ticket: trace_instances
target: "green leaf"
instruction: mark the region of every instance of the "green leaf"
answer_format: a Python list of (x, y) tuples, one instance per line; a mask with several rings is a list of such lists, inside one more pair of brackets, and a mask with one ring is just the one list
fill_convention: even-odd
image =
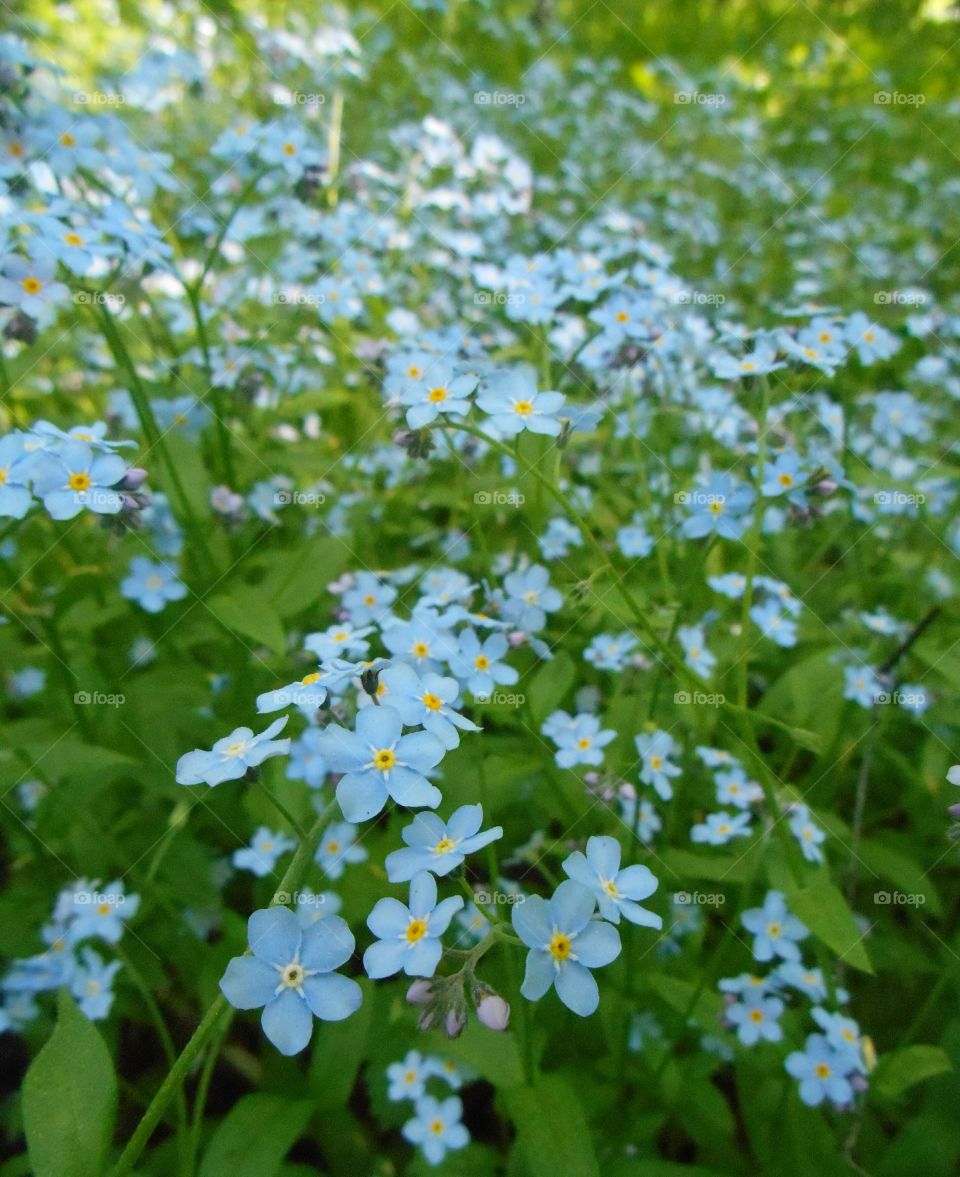
[(523, 1068), (515, 1038), (511, 1031), (492, 1033), (471, 1021), (461, 1036), (444, 1044), (443, 1051), (444, 1057), (467, 1066), (497, 1087), (502, 1089), (523, 1084)]
[(272, 570), (261, 587), (265, 596), (270, 599), (280, 617), (289, 618), (315, 606), (328, 595), (326, 586), (338, 576), (351, 558), (349, 550), (338, 538), (311, 538), (303, 543), (296, 555), (284, 558), (277, 568)]
[(529, 694), (531, 712), (537, 727), (559, 706), (567, 692), (572, 688), (576, 675), (574, 664), (568, 656), (561, 654), (552, 660), (541, 665), (531, 679)]
[(919, 1082), (951, 1070), (952, 1066), (949, 1056), (940, 1047), (916, 1044), (882, 1055), (870, 1077), (870, 1090), (884, 1097), (895, 1098)]
[(314, 1109), (313, 1101), (306, 1100), (291, 1101), (275, 1095), (251, 1094), (240, 1099), (217, 1128), (203, 1158), (198, 1177), (271, 1177), (277, 1172), (287, 1153), (303, 1132)]
[(517, 1131), (516, 1145), (525, 1163), (523, 1171), (534, 1177), (600, 1177), (600, 1171), (582, 1108), (565, 1081), (557, 1075), (546, 1075), (534, 1085), (513, 1088), (504, 1092), (508, 1109)]
[(273, 653), (282, 654), (286, 646), (284, 630), (279, 617), (271, 602), (257, 589), (246, 586), (232, 587), (229, 594), (220, 595), (205, 603), (213, 616), (227, 629), (268, 647)]
[(723, 1007), (723, 998), (718, 992), (707, 986), (702, 987), (700, 994), (696, 994), (697, 984), (665, 974), (651, 974), (648, 980), (651, 989), (672, 1008), (683, 1015), (692, 1017), (705, 1027), (713, 1028), (719, 1022)]
[(59, 994), (57, 1023), (53, 1033), (28, 1070), (23, 1087), (23, 1119), (34, 1177), (103, 1177), (117, 1112), (117, 1083), (109, 1051), (92, 1023), (82, 1014), (65, 988)]
[(826, 881), (820, 881), (799, 891), (793, 892), (789, 899), (789, 905), (792, 912), (806, 924), (810, 931), (838, 954), (846, 963), (863, 971), (873, 973), (873, 968), (863, 942), (863, 934), (858, 927), (840, 891), (832, 884)]

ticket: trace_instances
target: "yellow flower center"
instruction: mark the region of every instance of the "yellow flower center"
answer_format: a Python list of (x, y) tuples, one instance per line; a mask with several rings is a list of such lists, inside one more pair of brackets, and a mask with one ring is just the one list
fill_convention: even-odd
[(296, 154), (297, 150), (296, 146), (289, 142), (282, 145), (282, 152), (288, 156), (292, 156)]
[(407, 376), (412, 379), (418, 379), (423, 374), (423, 370), (418, 365), (411, 365), (406, 372)]
[(863, 338), (866, 342), (871, 343), (875, 340), (875, 334), (872, 330), (868, 330), (864, 332)]
[(794, 482), (793, 476), (785, 472), (778, 475), (778, 481), (781, 486), (786, 487), (792, 486)]
[(6, 483), (7, 479), (7, 475), (6, 470), (0, 468), (0, 486), (2, 486)]
[(578, 740), (578, 748), (585, 750), (591, 746), (591, 742), (589, 738), (584, 737)]
[(557, 932), (553, 934), (548, 946), (548, 950), (555, 960), (560, 961), (564, 961), (568, 959), (571, 953), (571, 940), (569, 936), (561, 932)]
[(412, 649), (412, 653), (418, 658), (423, 658), (429, 656), (429, 646), (423, 641), (414, 643)]
[(427, 692), (420, 698), (427, 709), (435, 712), (441, 710), (443, 705), (442, 701), (437, 695)]
[(332, 840), (327, 843), (326, 848), (328, 852), (332, 854), (337, 853), (340, 849), (340, 844), (337, 840)]
[(621, 311), (616, 313), (615, 318), (617, 322), (621, 323), (625, 323), (629, 321), (629, 315), (625, 311)]
[(444, 1129), (444, 1121), (437, 1119), (431, 1123), (430, 1128), (431, 1133), (435, 1135), (439, 1135), (443, 1133)]
[(291, 988), (299, 988), (304, 979), (304, 968), (298, 963), (292, 962), (284, 968), (282, 976), (284, 986)]
[(759, 1009), (753, 1009), (750, 1013), (750, 1020), (757, 1024), (762, 1023), (764, 1015)]
[(478, 655), (475, 659), (474, 664), (476, 669), (479, 670), (484, 671), (488, 669), (490, 665), (489, 659), (483, 655)]
[(653, 755), (650, 759), (650, 766), (655, 770), (660, 770), (662, 763), (662, 758), (658, 755)]
[(429, 390), (428, 397), (429, 401), (433, 403), (438, 403), (444, 401), (447, 396), (447, 392), (445, 388), (437, 386)]
[(74, 136), (68, 132), (63, 132), (59, 138), (59, 142), (64, 146), (70, 148), (76, 145), (76, 140)]
[(13, 157), (18, 158), (22, 156), (24, 152), (24, 149), (22, 144), (18, 142), (11, 142), (8, 147), (8, 153)]
[(613, 880), (602, 880), (602, 887), (606, 894), (612, 898), (617, 898), (619, 894), (618, 888)]
[(311, 685), (320, 680), (320, 672), (312, 672), (304, 677), (301, 681), (301, 685)]
[(405, 1074), (404, 1079), (406, 1083), (411, 1084), (416, 1081), (417, 1076), (415, 1071), (409, 1070)]
[(97, 910), (98, 914), (102, 915), (106, 915), (110, 913), (112, 909), (111, 904), (105, 902), (98, 904)]
[(768, 925), (767, 932), (768, 936), (775, 938), (779, 937), (782, 931), (781, 926), (778, 922), (773, 922)]
[(21, 281), (22, 289), (29, 295), (35, 295), (40, 293), (42, 289), (42, 283), (36, 277), (28, 276)]
[(363, 603), (368, 607), (372, 606), (376, 604), (376, 597), (368, 593), (363, 599)]
[(712, 514), (718, 515), (724, 511), (723, 503), (717, 500), (712, 500), (709, 505), (709, 509)]
[(743, 361), (741, 364), (741, 370), (745, 372), (750, 372), (755, 370), (755, 364), (750, 361)]
[(413, 918), (410, 922), (406, 931), (405, 936), (408, 942), (412, 944), (421, 940), (426, 935), (427, 929), (426, 921), (418, 918)]
[(374, 765), (380, 772), (387, 772), (395, 766), (396, 762), (396, 757), (392, 750), (388, 749), (380, 749), (375, 752), (373, 760)]
[(456, 844), (455, 842), (447, 837), (443, 837), (433, 848), (434, 854), (442, 855), (448, 853), (454, 849)]
[(68, 488), (76, 492), (85, 492), (91, 485), (91, 478), (87, 473), (81, 472), (70, 474), (68, 481)]
[(828, 1064), (821, 1062), (816, 1065), (815, 1070), (816, 1073), (819, 1078), (824, 1079), (828, 1078), (831, 1073), (831, 1069)]
[(530, 401), (522, 400), (514, 403), (513, 409), (518, 415), (525, 416), (530, 415), (533, 411), (533, 406)]

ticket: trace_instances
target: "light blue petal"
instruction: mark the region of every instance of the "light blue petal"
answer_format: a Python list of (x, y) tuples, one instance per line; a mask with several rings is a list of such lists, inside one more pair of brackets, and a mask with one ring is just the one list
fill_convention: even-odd
[(346, 820), (354, 823), (368, 820), (381, 812), (387, 802), (388, 794), (381, 780), (369, 772), (350, 774), (342, 778), (336, 788), (336, 797), (342, 813)]
[(619, 843), (615, 838), (607, 836), (593, 836), (588, 839), (586, 851), (586, 856), (589, 862), (604, 879), (611, 879), (616, 875), (619, 869), (621, 857), (621, 848)]
[(404, 971), (406, 975), (416, 977), (432, 977), (440, 960), (442, 953), (442, 946), (439, 940), (425, 938), (414, 945), (412, 949), (406, 950), (404, 958)]
[(641, 906), (632, 900), (626, 899), (621, 901), (620, 908), (623, 916), (630, 922), (636, 925), (656, 929), (661, 929), (663, 925), (662, 917)]
[(295, 958), (301, 943), (301, 930), (296, 915), (288, 908), (277, 906), (253, 912), (248, 921), (248, 939), (251, 951), (258, 958), (270, 964), (287, 964)]
[(480, 829), (483, 819), (483, 813), (481, 804), (461, 806), (452, 814), (447, 825), (447, 831), (450, 837), (457, 840), (469, 838), (476, 834)]
[(399, 740), (403, 724), (401, 714), (393, 707), (383, 705), (366, 707), (358, 712), (356, 723), (357, 735), (368, 745), (372, 745), (377, 748), (391, 747)]
[(593, 921), (573, 939), (573, 950), (581, 964), (589, 968), (600, 967), (609, 963), (621, 953), (621, 943), (619, 933), (612, 925), (599, 921)]
[(596, 905), (594, 893), (571, 879), (560, 884), (550, 901), (550, 912), (552, 919), (561, 930), (568, 933), (579, 932), (589, 922)]
[(413, 821), (401, 831), (401, 837), (406, 844), (411, 847), (427, 847), (435, 845), (447, 834), (447, 827), (436, 813), (421, 813), (415, 815)]
[(400, 742), (397, 750), (398, 758), (420, 772), (436, 766), (443, 758), (445, 751), (443, 744), (434, 736), (427, 732), (416, 732), (404, 736)]
[(597, 983), (588, 969), (574, 962), (563, 965), (558, 974), (555, 982), (557, 993), (563, 1003), (576, 1014), (585, 1017), (595, 1013), (599, 1003), (599, 992)]
[(512, 911), (512, 923), (519, 936), (529, 948), (544, 949), (550, 940), (552, 932), (549, 904), (540, 896), (531, 896), (514, 905)]
[(313, 1014), (325, 1021), (338, 1021), (346, 1019), (359, 1008), (362, 1002), (362, 990), (356, 981), (338, 974), (326, 975), (306, 978), (303, 984), (306, 1001)]
[(641, 900), (647, 898), (655, 892), (658, 886), (658, 881), (649, 868), (643, 865), (633, 865), (627, 867), (617, 875), (616, 880), (617, 887), (621, 894), (632, 900)]
[(385, 864), (389, 881), (393, 883), (407, 882), (418, 872), (431, 869), (437, 860), (428, 850), (417, 848), (403, 848), (390, 853), (385, 860)]
[(581, 851), (575, 851), (566, 858), (561, 865), (567, 876), (593, 892), (597, 892), (600, 886), (596, 871)]
[(383, 940), (376, 942), (368, 947), (364, 953), (363, 960), (364, 967), (369, 977), (373, 979), (380, 979), (394, 975), (402, 969), (407, 951), (405, 943), (398, 940)]
[(435, 878), (428, 872), (420, 872), (411, 880), (409, 907), (411, 914), (417, 918), (426, 919), (437, 904), (437, 888)]
[(261, 1024), (265, 1034), (281, 1053), (288, 1056), (298, 1053), (308, 1045), (312, 1032), (313, 1019), (305, 1000), (298, 995), (294, 990), (287, 988), (265, 1007), (261, 1019)]
[(398, 804), (409, 807), (435, 807), (441, 803), (442, 795), (439, 790), (422, 776), (420, 772), (411, 768), (397, 767), (391, 770), (386, 781), (386, 787), (390, 795)]
[(354, 952), (355, 939), (346, 922), (339, 916), (331, 915), (314, 923), (302, 932), (302, 938), (300, 960), (305, 968), (325, 973), (330, 972), (346, 962)]
[(520, 992), (527, 999), (533, 1001), (541, 999), (552, 985), (556, 974), (551, 956), (546, 951), (532, 950), (527, 956), (524, 979)]
[(271, 1001), (280, 979), (278, 972), (268, 964), (251, 956), (242, 956), (231, 959), (220, 982), (220, 989), (233, 1007), (242, 1010), (259, 1008)]
[(454, 914), (463, 908), (464, 900), (462, 896), (453, 896), (445, 899), (438, 904), (428, 919), (429, 936), (440, 936), (446, 931)]
[(407, 907), (394, 897), (388, 897), (379, 900), (370, 913), (367, 919), (367, 927), (380, 939), (390, 939), (403, 936), (408, 926), (411, 916)]

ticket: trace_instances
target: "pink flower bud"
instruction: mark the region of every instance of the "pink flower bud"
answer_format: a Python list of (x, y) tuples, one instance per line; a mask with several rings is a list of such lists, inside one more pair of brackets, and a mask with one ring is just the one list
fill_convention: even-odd
[(509, 1023), (510, 1011), (510, 1006), (503, 998), (496, 994), (490, 994), (483, 997), (477, 1007), (478, 1020), (488, 1029), (496, 1031), (502, 1031), (506, 1029)]
[(137, 467), (130, 467), (125, 473), (121, 483), (121, 489), (129, 491), (135, 491), (146, 481), (148, 474), (147, 470)]
[(526, 634), (522, 631), (512, 631), (508, 636), (508, 643), (512, 648), (516, 648), (522, 646), (526, 639)]
[(444, 1024), (444, 1029), (447, 1037), (452, 1039), (458, 1037), (465, 1027), (466, 1021), (466, 1015), (462, 1010), (452, 1009), (447, 1012)]
[(426, 1005), (430, 1003), (433, 997), (433, 987), (429, 980), (417, 980), (412, 983), (408, 989), (406, 999), (408, 1003), (416, 1005)]

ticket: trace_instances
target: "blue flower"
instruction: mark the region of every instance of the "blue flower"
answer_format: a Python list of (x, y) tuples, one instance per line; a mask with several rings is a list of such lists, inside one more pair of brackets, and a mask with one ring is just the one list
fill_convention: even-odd
[(470, 409), (469, 394), (475, 390), (478, 381), (476, 376), (468, 374), (458, 374), (453, 366), (438, 358), (430, 358), (418, 380), (409, 379), (398, 396), (402, 405), (407, 406), (406, 420), (411, 429), (418, 429), (435, 421), (440, 414), (447, 414), (457, 417), (465, 415)]
[(616, 636), (604, 633), (594, 637), (584, 652), (584, 659), (599, 669), (618, 671), (623, 669), (629, 657), (637, 647), (637, 639), (631, 634), (627, 632)]
[(680, 626), (677, 631), (677, 638), (684, 650), (685, 656), (685, 664), (702, 678), (708, 678), (716, 663), (716, 656), (706, 648), (706, 640), (703, 625), (695, 626)]
[(493, 692), (495, 685), (512, 685), (518, 681), (518, 673), (516, 669), (501, 661), (508, 648), (507, 638), (501, 633), (492, 633), (481, 642), (474, 630), (467, 627), (459, 634), (459, 649), (449, 658), (450, 671), (476, 696), (488, 696)]
[(365, 861), (368, 856), (367, 851), (356, 842), (357, 826), (347, 822), (332, 823), (326, 830), (314, 856), (315, 861), (329, 879), (338, 879), (343, 875), (346, 865)]
[(784, 1009), (784, 1002), (778, 998), (757, 996), (733, 1004), (726, 1009), (726, 1017), (736, 1027), (739, 1041), (746, 1046), (750, 1046), (761, 1040), (776, 1042), (782, 1040), (783, 1032), (779, 1022)]
[(797, 627), (795, 622), (788, 617), (784, 616), (776, 600), (770, 598), (765, 602), (751, 606), (749, 617), (760, 629), (765, 636), (770, 638), (781, 647), (788, 648), (794, 646), (797, 641)]
[(546, 622), (546, 613), (558, 611), (564, 600), (558, 590), (549, 586), (549, 574), (547, 569), (539, 565), (534, 565), (525, 570), (511, 573), (504, 578), (504, 590), (506, 597), (502, 606), (502, 617), (527, 633), (535, 633), (542, 629)]
[(762, 908), (751, 909), (741, 914), (743, 926), (754, 935), (753, 951), (755, 959), (761, 962), (769, 961), (777, 956), (789, 961), (799, 961), (800, 953), (796, 943), (809, 934), (805, 925), (788, 911), (783, 894), (775, 889), (767, 894)]
[(838, 1013), (832, 1013), (821, 1007), (814, 1007), (811, 1012), (814, 1019), (824, 1032), (827, 1042), (843, 1059), (849, 1070), (866, 1074), (867, 1070), (863, 1052), (863, 1044), (859, 1025), (855, 1020)]
[(425, 778), (424, 773), (439, 764), (445, 752), (444, 746), (436, 737), (425, 731), (402, 735), (403, 721), (399, 712), (392, 707), (372, 705), (357, 712), (355, 733), (337, 725), (326, 727), (318, 744), (330, 770), (345, 774), (337, 786), (336, 796), (345, 820), (352, 822), (366, 821), (380, 813), (390, 797), (399, 805), (415, 808), (424, 807), (436, 808), (441, 799), (440, 791)]
[(805, 1052), (793, 1051), (785, 1061), (785, 1068), (790, 1075), (799, 1080), (799, 1092), (801, 1100), (808, 1106), (818, 1106), (826, 1098), (837, 1106), (851, 1103), (853, 1096), (853, 1089), (848, 1077), (852, 1069), (850, 1061), (831, 1046), (825, 1036), (815, 1033), (807, 1036)]
[(751, 805), (763, 799), (763, 789), (755, 782), (749, 780), (742, 766), (738, 765), (727, 772), (716, 772), (715, 777), (716, 795), (718, 803), (724, 805), (731, 804), (742, 810), (748, 809)]
[(700, 538), (710, 534), (733, 540), (740, 539), (748, 523), (747, 514), (754, 500), (754, 492), (749, 486), (735, 481), (730, 475), (715, 472), (697, 488), (685, 494), (682, 500), (690, 513), (682, 524), (682, 533), (689, 538)]
[(560, 884), (550, 901), (534, 895), (515, 905), (512, 912), (513, 927), (529, 949), (521, 995), (532, 1001), (540, 1000), (553, 985), (561, 1001), (576, 1014), (587, 1017), (598, 1008), (599, 990), (590, 970), (608, 964), (622, 951), (619, 934), (611, 924), (592, 919), (597, 901), (592, 892), (572, 879)]
[(862, 707), (869, 709), (877, 702), (877, 697), (883, 693), (881, 682), (872, 668), (860, 665), (844, 667), (844, 682), (843, 697), (857, 703)]
[(691, 828), (690, 836), (692, 841), (712, 845), (724, 845), (735, 837), (744, 836), (750, 833), (751, 815), (747, 812), (742, 812), (732, 815), (726, 811), (708, 814), (704, 822), (696, 824)]
[(635, 736), (635, 745), (642, 762), (639, 778), (642, 783), (652, 785), (662, 800), (667, 801), (674, 795), (669, 779), (680, 775), (681, 769), (668, 760), (674, 750), (674, 739), (667, 731), (656, 730), (650, 733), (642, 733)]
[(373, 573), (359, 572), (356, 576), (352, 587), (345, 591), (342, 597), (342, 606), (347, 613), (351, 624), (361, 626), (371, 621), (381, 621), (398, 595), (394, 587), (384, 583)]
[(291, 706), (296, 706), (307, 716), (321, 707), (327, 696), (329, 690), (344, 680), (355, 676), (358, 671), (358, 664), (336, 659), (317, 670), (310, 672), (300, 680), (258, 695), (256, 702), (258, 714), (266, 714)]
[(352, 624), (344, 623), (328, 627), (326, 631), (308, 634), (304, 641), (305, 649), (315, 654), (322, 661), (342, 659), (345, 654), (349, 653), (357, 657), (366, 657), (370, 645), (365, 639), (375, 628), (369, 625), (361, 628), (355, 628)]
[(286, 754), (290, 746), (290, 739), (272, 739), (287, 724), (287, 716), (274, 721), (262, 734), (254, 735), (250, 728), (242, 727), (216, 742), (210, 751), (197, 749), (181, 756), (177, 763), (176, 774), (177, 783), (188, 785), (205, 783), (211, 787), (230, 780), (243, 778), (248, 768), (259, 766), (270, 757)]
[(118, 514), (123, 506), (123, 495), (113, 488), (122, 481), (127, 465), (118, 455), (110, 453), (96, 453), (87, 443), (71, 440), (55, 450), (44, 451), (36, 456), (31, 468), (35, 491), (42, 499), (45, 507), (54, 520), (72, 519), (86, 507), (97, 514)]
[(799, 507), (805, 506), (805, 497), (802, 488), (808, 476), (798, 455), (790, 451), (784, 451), (763, 466), (760, 490), (765, 497), (787, 496), (790, 502)]
[(323, 737), (322, 729), (310, 727), (304, 730), (299, 738), (292, 741), (289, 749), (290, 757), (285, 775), (290, 779), (305, 781), (310, 788), (319, 788), (323, 783), (329, 771), (321, 749)]
[(403, 1060), (391, 1064), (385, 1069), (389, 1084), (387, 1094), (388, 1100), (395, 1101), (406, 1099), (416, 1100), (425, 1094), (425, 1083), (433, 1072), (419, 1051), (410, 1050)]
[(462, 1104), (458, 1096), (450, 1096), (442, 1101), (425, 1094), (415, 1104), (415, 1117), (404, 1124), (402, 1131), (404, 1137), (410, 1142), (420, 1147), (427, 1161), (432, 1165), (438, 1164), (445, 1156), (447, 1152), (465, 1147), (470, 1141), (469, 1133), (461, 1122)]
[(454, 812), (445, 824), (435, 813), (420, 812), (415, 816), (413, 822), (400, 832), (406, 847), (388, 854), (385, 863), (389, 880), (394, 883), (405, 882), (421, 871), (428, 871), (439, 877), (445, 876), (464, 861), (465, 856), (502, 837), (504, 831), (498, 826), (479, 833), (483, 818), (482, 805), (464, 805)]
[(139, 556), (132, 559), (128, 575), (120, 582), (120, 591), (122, 596), (137, 603), (145, 610), (152, 613), (158, 613), (170, 602), (184, 598), (187, 594), (187, 587), (167, 565), (154, 562), (144, 557)]
[(823, 862), (824, 856), (820, 846), (826, 839), (826, 833), (812, 822), (808, 806), (801, 804), (796, 804), (792, 809), (789, 821), (789, 828), (800, 844), (801, 851), (807, 861), (819, 864)]
[(111, 944), (119, 943), (127, 923), (139, 910), (140, 897), (134, 894), (126, 895), (122, 881), (114, 880), (101, 889), (97, 880), (89, 883), (81, 879), (74, 887), (64, 890), (58, 898), (54, 914), (55, 921), (66, 924), (66, 939), (72, 945), (91, 938), (100, 938)]
[(635, 516), (632, 523), (619, 529), (616, 534), (616, 541), (623, 555), (629, 558), (643, 558), (651, 553), (655, 545), (655, 540), (649, 534), (643, 525), (640, 516)]
[(558, 437), (561, 431), (561, 423), (557, 416), (562, 408), (566, 397), (555, 391), (537, 392), (536, 379), (532, 370), (522, 367), (512, 371), (500, 373), (486, 378), (487, 389), (477, 398), (477, 405), (490, 416), (490, 424), (501, 436), (512, 437), (525, 430)]
[(798, 961), (785, 961), (778, 966), (772, 975), (778, 983), (797, 989), (812, 1001), (823, 1001), (827, 995), (827, 990), (821, 969), (815, 968), (809, 968)]
[(75, 967), (70, 983), (70, 991), (85, 1016), (93, 1021), (102, 1020), (108, 1016), (114, 1000), (114, 994), (112, 988), (114, 977), (121, 967), (121, 961), (105, 963), (97, 953), (89, 948), (83, 948), (82, 955), (83, 962)]
[(0, 438), (0, 517), (9, 517), (21, 519), (25, 516), (33, 501), (32, 495), (28, 485), (30, 479), (29, 464), (23, 442), (24, 434), (12, 433)]
[(380, 682), (384, 689), (378, 698), (399, 711), (406, 726), (421, 726), (440, 740), (446, 750), (452, 750), (460, 744), (458, 729), (477, 732), (480, 728), (453, 708), (459, 694), (459, 685), (456, 679), (427, 672), (422, 677), (410, 666), (404, 663), (396, 663), (380, 674)]
[(437, 886), (433, 875), (425, 871), (414, 876), (410, 883), (409, 906), (392, 897), (379, 900), (368, 917), (367, 924), (378, 940), (367, 948), (362, 961), (370, 978), (379, 979), (394, 975), (402, 970), (407, 976), (432, 977), (443, 953), (440, 937), (446, 931), (453, 916), (465, 904), (462, 897), (454, 896), (437, 903)]
[[(616, 738), (616, 732), (611, 729), (601, 730), (599, 717), (589, 714), (578, 714), (567, 724), (557, 729), (551, 737), (559, 747), (555, 757), (557, 765), (564, 768), (570, 768), (578, 764), (599, 765), (603, 762), (603, 748)], [(553, 717), (548, 717), (543, 729), (545, 735)]]
[(296, 841), (262, 826), (256, 830), (251, 840), (250, 846), (235, 851), (232, 856), (233, 865), (239, 869), (247, 870), (259, 877), (264, 877), (273, 871), (280, 856), (296, 847)]
[(637, 901), (648, 898), (658, 888), (658, 881), (647, 866), (639, 864), (620, 869), (621, 845), (615, 838), (607, 836), (593, 836), (588, 839), (586, 854), (576, 850), (562, 862), (563, 870), (570, 878), (588, 888), (596, 897), (601, 917), (619, 925), (621, 914), (630, 922), (641, 926), (662, 929), (662, 917), (642, 907)]
[(248, 937), (251, 954), (232, 958), (219, 985), (226, 999), (237, 1009), (263, 1008), (261, 1023), (265, 1034), (283, 1055), (292, 1055), (304, 1049), (310, 1041), (314, 1016), (329, 1022), (347, 1019), (361, 1005), (362, 993), (356, 982), (333, 971), (346, 962), (353, 953), (355, 940), (347, 924), (338, 916), (330, 916), (302, 928), (295, 914), (286, 907), (272, 907), (254, 912), (248, 920)]

